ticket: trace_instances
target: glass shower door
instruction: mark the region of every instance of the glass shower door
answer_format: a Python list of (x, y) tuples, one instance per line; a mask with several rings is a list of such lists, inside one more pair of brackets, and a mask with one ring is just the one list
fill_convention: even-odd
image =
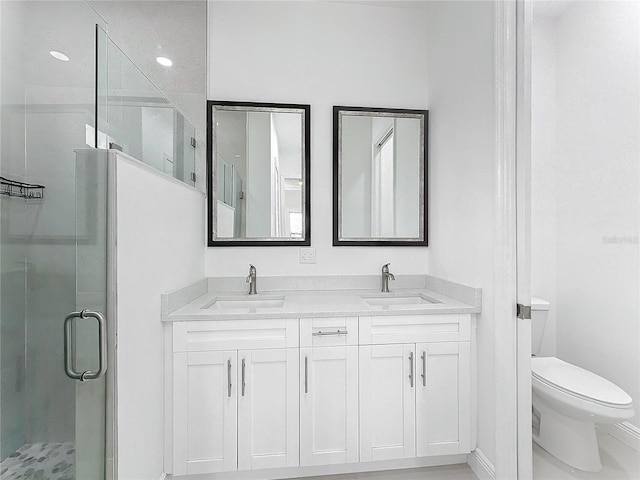
[[(95, 127), (95, 24), (103, 22), (85, 2), (1, 1), (0, 6), (0, 46), (0, 176), (12, 182), (43, 185), (43, 196), (21, 196), (17, 187), (11, 197), (5, 184), (0, 202), (0, 479), (105, 479), (106, 437), (106, 374), (91, 380), (100, 369), (99, 324), (95, 317), (69, 320), (65, 337), (65, 317), (85, 309), (105, 314), (107, 321), (106, 300), (106, 179), (99, 167), (106, 168), (106, 159), (99, 163), (92, 140)], [(79, 372), (81, 379), (70, 379), (65, 373), (65, 338), (67, 342), (68, 372)]]
[[(72, 206), (67, 219), (59, 214), (57, 221), (69, 229), (69, 237), (46, 238), (36, 235), (39, 225), (33, 218), (49, 198), (46, 193), (42, 201), (13, 196), (0, 195), (1, 226), (0, 235), (0, 356), (2, 372), (0, 387), (1, 442), (0, 479), (15, 478), (61, 480), (105, 478), (106, 373), (109, 330), (106, 300), (106, 177), (98, 174), (99, 168), (106, 169), (106, 157), (99, 164), (97, 158), (107, 153), (88, 150), (69, 154), (77, 166), (67, 185), (73, 187), (67, 194)], [(54, 184), (47, 184), (45, 191)]]

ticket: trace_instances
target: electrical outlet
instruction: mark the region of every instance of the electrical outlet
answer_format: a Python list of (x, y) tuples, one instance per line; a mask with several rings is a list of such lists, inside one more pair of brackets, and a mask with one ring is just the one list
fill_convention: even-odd
[(301, 247), (300, 250), (300, 264), (316, 264), (316, 249), (312, 247)]

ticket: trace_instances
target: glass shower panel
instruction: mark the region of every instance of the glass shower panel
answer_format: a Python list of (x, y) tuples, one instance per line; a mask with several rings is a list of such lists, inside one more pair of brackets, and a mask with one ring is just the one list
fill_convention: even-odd
[[(99, 131), (105, 131), (107, 135), (106, 143), (155, 168), (190, 185), (195, 185), (191, 174), (195, 172), (195, 129), (185, 118), (113, 41), (106, 37), (102, 40), (106, 43), (106, 74), (98, 72), (99, 92), (106, 91), (106, 125), (99, 125)], [(100, 61), (99, 68), (104, 66)]]
[(107, 131), (108, 121), (107, 114), (108, 92), (108, 50), (107, 35), (104, 29), (100, 25), (96, 25), (96, 69), (95, 88), (96, 90), (95, 121), (96, 129), (88, 131), (88, 138), (92, 135), (94, 144), (97, 148), (104, 149), (109, 148), (107, 137)]
[[(76, 150), (94, 146), (88, 132), (95, 128), (95, 28), (103, 21), (85, 2), (67, 1), (49, 2), (0, 2), (0, 73), (1, 126), (0, 133), (0, 171), (3, 178), (45, 186), (43, 199), (29, 199), (0, 195), (0, 417), (0, 470), (3, 478), (27, 478), (28, 473), (52, 480), (66, 478), (104, 478), (104, 379), (80, 383), (65, 377), (64, 364), (63, 326), (66, 315), (78, 308), (76, 197)], [(77, 330), (76, 344), (78, 369), (82, 366), (83, 332)], [(86, 217), (98, 221), (97, 202), (82, 204), (82, 209), (93, 209)], [(85, 424), (89, 403), (92, 415), (99, 423)], [(104, 261), (104, 253), (94, 261)]]

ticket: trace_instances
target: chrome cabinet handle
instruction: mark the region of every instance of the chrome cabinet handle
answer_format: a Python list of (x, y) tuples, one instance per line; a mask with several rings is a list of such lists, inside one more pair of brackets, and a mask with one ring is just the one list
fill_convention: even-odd
[(338, 329), (337, 331), (330, 332), (326, 332), (320, 331), (312, 333), (312, 336), (338, 336), (347, 335), (349, 331), (345, 330), (343, 331)]
[(423, 386), (427, 387), (426, 386), (426, 351), (423, 351), (421, 356), (422, 362), (422, 372), (421, 376), (423, 381)]
[(227, 362), (228, 380), (228, 396), (230, 399), (231, 395), (232, 384), (231, 379), (231, 361), (229, 358)]
[(242, 396), (245, 396), (245, 389), (246, 385), (245, 380), (245, 360), (243, 357), (242, 362), (241, 368), (242, 374)]
[[(104, 375), (107, 369), (107, 328), (106, 319), (102, 313), (90, 311), (85, 309), (79, 312), (72, 312), (64, 319), (64, 367), (66, 375), (73, 379), (83, 381), (96, 379)], [(73, 350), (73, 341), (74, 337), (73, 320), (77, 318), (80, 319), (87, 319), (92, 318), (97, 320), (98, 324), (98, 343), (99, 363), (98, 370), (94, 372), (87, 370), (81, 373), (76, 371), (74, 367)]]
[(410, 374), (409, 372), (410, 386), (412, 387), (414, 386), (413, 367), (414, 357), (413, 352), (410, 352), (409, 356), (410, 366)]
[(308, 392), (308, 358), (309, 357), (305, 356), (305, 394), (309, 393)]

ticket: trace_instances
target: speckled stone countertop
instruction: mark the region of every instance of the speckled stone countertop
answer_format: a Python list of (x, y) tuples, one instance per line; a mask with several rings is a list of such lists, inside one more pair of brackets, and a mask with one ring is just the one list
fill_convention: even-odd
[(465, 314), (481, 312), (482, 289), (462, 285), (425, 275), (396, 276), (396, 282), (390, 282), (390, 293), (382, 293), (378, 285), (381, 280), (377, 276), (271, 277), (258, 278), (258, 295), (248, 295), (244, 277), (214, 278), (204, 279), (162, 296), (162, 320), (166, 322), (213, 320), (273, 319), (308, 317), (364, 316), (420, 314)]

